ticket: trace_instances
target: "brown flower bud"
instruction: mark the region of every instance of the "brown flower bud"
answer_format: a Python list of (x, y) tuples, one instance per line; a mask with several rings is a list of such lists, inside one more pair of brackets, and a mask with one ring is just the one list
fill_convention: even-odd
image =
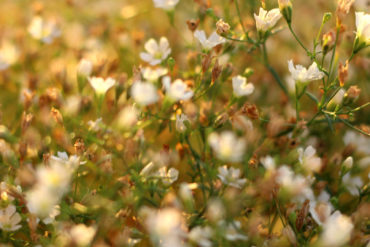
[(330, 31), (326, 33), (325, 33), (322, 38), (321, 44), (322, 44), (323, 53), (325, 54), (331, 50), (334, 46), (335, 40), (335, 35), (334, 31)]
[(187, 20), (186, 22), (189, 30), (193, 32), (196, 30), (200, 22), (200, 20), (198, 19), (196, 20)]
[(83, 139), (79, 138), (78, 138), (75, 143), (74, 146), (74, 147), (76, 154), (80, 155), (84, 153), (85, 149), (85, 147)]
[(63, 118), (60, 112), (60, 111), (53, 107), (51, 110), (51, 113), (55, 121), (59, 124), (63, 124)]
[(345, 105), (351, 104), (351, 103), (355, 102), (358, 98), (362, 90), (355, 85), (349, 88), (344, 95), (344, 100), (343, 100)]
[(222, 20), (223, 19), (221, 19), (217, 21), (216, 26), (216, 32), (220, 35), (227, 34), (230, 30), (230, 25)]
[(222, 66), (219, 65), (218, 59), (217, 59), (214, 65), (212, 72), (212, 82), (216, 82), (214, 81), (217, 80), (220, 75), (222, 71)]
[(203, 55), (202, 68), (203, 73), (205, 73), (208, 69), (209, 68), (213, 57), (212, 56), (210, 52), (209, 54), (205, 55)]
[(348, 76), (348, 59), (345, 64), (344, 66), (340, 61), (338, 72), (339, 76), (338, 74), (340, 85), (342, 88), (344, 85), (344, 83)]
[(25, 133), (26, 129), (28, 128), (31, 123), (33, 119), (33, 114), (29, 113), (30, 114), (26, 114), (26, 112), (23, 112), (21, 125), (22, 129), (22, 133)]
[(251, 119), (258, 119), (259, 117), (259, 113), (257, 108), (256, 105), (248, 103), (246, 103), (242, 108), (241, 110), (243, 114), (247, 114), (247, 116)]

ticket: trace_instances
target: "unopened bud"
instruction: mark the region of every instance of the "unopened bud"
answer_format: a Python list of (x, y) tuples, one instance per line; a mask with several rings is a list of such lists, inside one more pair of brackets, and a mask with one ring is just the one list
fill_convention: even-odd
[(355, 85), (353, 86), (351, 86), (346, 92), (344, 96), (344, 104), (347, 105), (354, 103), (358, 98), (362, 90)]
[(216, 82), (214, 81), (217, 80), (220, 75), (222, 71), (222, 66), (219, 65), (218, 59), (217, 59), (214, 66), (212, 70), (212, 82)]
[(222, 20), (223, 19), (221, 19), (217, 21), (216, 26), (216, 32), (220, 35), (227, 34), (230, 30), (230, 25)]
[(196, 30), (200, 22), (200, 20), (198, 19), (196, 20), (187, 20), (186, 22), (188, 26), (188, 29), (193, 32)]
[(322, 46), (322, 48), (324, 55), (328, 53), (334, 46), (335, 40), (335, 35), (333, 31), (329, 31), (329, 32), (324, 34), (321, 42)]
[(292, 5), (290, 1), (291, 0), (278, 0), (279, 8), (281, 13), (287, 22), (287, 23), (291, 23), (292, 15)]
[(344, 85), (344, 83), (348, 76), (348, 61), (347, 59), (344, 65), (341, 62), (339, 65), (338, 74), (340, 85), (342, 88)]
[(348, 170), (350, 170), (352, 168), (353, 164), (353, 160), (352, 156), (350, 156), (346, 158), (343, 162), (343, 166)]
[(248, 67), (249, 68), (246, 68), (243, 74), (243, 76), (248, 78), (249, 76), (253, 75), (254, 71), (253, 69)]

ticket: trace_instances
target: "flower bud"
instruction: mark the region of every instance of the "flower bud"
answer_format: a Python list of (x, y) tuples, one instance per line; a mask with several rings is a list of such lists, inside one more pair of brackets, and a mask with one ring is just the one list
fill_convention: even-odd
[(336, 106), (340, 106), (343, 102), (344, 94), (345, 94), (345, 90), (341, 88), (336, 94), (329, 102), (327, 108), (330, 110), (336, 110), (334, 109), (338, 107)]
[(279, 8), (281, 13), (287, 22), (287, 23), (291, 23), (292, 15), (292, 5), (290, 1), (291, 0), (278, 0)]
[(329, 31), (329, 32), (324, 34), (322, 38), (321, 44), (324, 55), (328, 53), (334, 46), (335, 40), (335, 35), (333, 31)]
[(343, 166), (346, 168), (344, 169), (350, 170), (352, 168), (353, 164), (353, 160), (352, 156), (347, 157), (343, 162)]
[(217, 27), (216, 32), (220, 35), (227, 34), (230, 30), (230, 25), (222, 20), (221, 18), (220, 20), (218, 20), (216, 24), (216, 29)]
[(344, 65), (340, 62), (338, 72), (339, 76), (338, 74), (340, 85), (342, 88), (344, 85), (344, 83), (348, 76), (348, 59)]
[(358, 98), (360, 93), (361, 93), (361, 89), (354, 85), (349, 88), (344, 95), (344, 101), (343, 99), (344, 105), (349, 105), (355, 102)]

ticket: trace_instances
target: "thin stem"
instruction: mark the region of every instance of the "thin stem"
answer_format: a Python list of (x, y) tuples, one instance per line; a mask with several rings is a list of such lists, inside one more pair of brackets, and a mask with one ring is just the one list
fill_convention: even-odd
[(237, 13), (241, 27), (242, 27), (243, 31), (246, 35), (247, 37), (248, 35), (248, 33), (243, 24), (243, 22), (241, 16), (240, 10), (238, 2), (238, 0), (234, 0), (235, 5), (237, 12)]
[(332, 55), (329, 68), (328, 82), (329, 82), (331, 73), (332, 72), (332, 68), (335, 55), (336, 51), (337, 41), (338, 43), (338, 38), (340, 30), (340, 27), (337, 27), (335, 42), (334, 47), (332, 53)]
[(312, 55), (311, 53), (303, 44), (297, 36), (293, 30), (291, 25), (289, 22), (288, 25), (289, 29), (296, 40), (305, 51), (306, 51), (307, 55), (309, 55), (312, 59)]

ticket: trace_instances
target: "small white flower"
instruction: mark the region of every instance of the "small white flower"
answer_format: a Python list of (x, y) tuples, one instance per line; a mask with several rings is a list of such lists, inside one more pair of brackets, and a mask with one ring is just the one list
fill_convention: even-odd
[(167, 167), (161, 167), (158, 171), (158, 172), (154, 174), (154, 177), (158, 177), (161, 178), (163, 184), (168, 185), (170, 185), (175, 182), (178, 178), (179, 172), (177, 169), (173, 168), (171, 168), (167, 170)]
[(343, 166), (347, 169), (348, 169), (348, 170), (352, 168), (353, 164), (353, 160), (352, 156), (350, 156), (346, 158), (343, 162)]
[(361, 154), (368, 156), (370, 155), (370, 138), (366, 137), (363, 135), (358, 133), (351, 130), (350, 130), (346, 132), (343, 138), (344, 143), (347, 145), (351, 145), (356, 148), (356, 151)]
[(370, 14), (366, 14), (363, 12), (356, 12), (356, 23), (357, 31), (356, 35), (360, 40), (360, 42), (365, 42), (366, 45), (370, 45)]
[(15, 231), (21, 228), (21, 224), (20, 226), (19, 224), (21, 220), (21, 216), (16, 212), (16, 207), (13, 205), (8, 205), (4, 210), (0, 210), (0, 229), (2, 229), (4, 231)]
[(59, 215), (60, 213), (60, 207), (59, 205), (55, 205), (49, 215), (42, 220), (44, 224), (50, 224), (54, 222), (55, 221), (55, 217)]
[(168, 73), (168, 70), (165, 68), (157, 68), (153, 69), (149, 67), (145, 67), (147, 68), (143, 68), (141, 71), (144, 79), (148, 81), (155, 82), (162, 76)]
[(299, 160), (299, 161), (306, 171), (318, 172), (321, 170), (322, 164), (321, 159), (315, 155), (316, 153), (316, 149), (311, 146), (308, 146), (305, 150), (302, 148), (298, 148)]
[(188, 88), (187, 84), (180, 79), (176, 79), (172, 84), (169, 76), (167, 76), (163, 78), (162, 82), (164, 87), (166, 91), (167, 96), (171, 99), (176, 101), (183, 100), (189, 100), (193, 95), (194, 94), (192, 90)]
[(173, 8), (178, 4), (179, 0), (153, 0), (154, 4), (156, 8), (161, 8), (168, 11), (169, 10), (175, 9)]
[(277, 22), (282, 16), (279, 9), (277, 8), (267, 11), (262, 8), (260, 8), (259, 13), (258, 15), (254, 14), (254, 16), (256, 23), (256, 27), (258, 31), (262, 31), (265, 32), (267, 31), (276, 25)]
[(316, 222), (317, 224), (321, 225), (326, 222), (326, 221), (330, 216), (333, 209), (333, 206), (329, 203), (330, 195), (325, 191), (323, 191), (317, 199), (310, 202), (309, 209), (309, 211), (311, 215)]
[(219, 172), (218, 176), (225, 185), (228, 185), (236, 188), (240, 188), (245, 184), (247, 180), (245, 178), (241, 179), (240, 169), (238, 169), (231, 167), (228, 169), (226, 165), (223, 166), (218, 168), (218, 172)]
[(131, 95), (135, 101), (139, 104), (144, 106), (152, 104), (158, 101), (159, 97), (157, 91), (157, 90), (154, 85), (148, 82), (144, 82), (138, 81), (132, 85), (131, 90)]
[(242, 230), (241, 229), (241, 223), (238, 221), (234, 221), (227, 224), (225, 221), (222, 221), (218, 224), (222, 227), (225, 228), (224, 235), (225, 233), (225, 238), (230, 241), (236, 241), (238, 240), (245, 241), (249, 238), (245, 235), (241, 234)]
[(220, 134), (215, 133), (211, 133), (208, 139), (209, 142), (213, 150), (214, 151), (215, 151), (218, 158), (225, 161), (236, 162), (238, 162), (242, 160), (246, 146), (246, 144), (245, 140), (241, 138), (237, 138), (237, 137), (233, 132), (229, 131), (225, 131)]
[(70, 231), (69, 234), (74, 243), (78, 244), (76, 245), (79, 246), (89, 246), (95, 235), (96, 231), (97, 230), (93, 227), (89, 227), (83, 224), (79, 224), (74, 226), (73, 226)]
[(269, 156), (262, 157), (260, 160), (262, 164), (268, 172), (269, 171), (274, 171), (276, 166), (274, 159), (271, 156), (267, 155)]
[(194, 33), (194, 37), (196, 37), (199, 41), (204, 49), (209, 50), (210, 50), (214, 47), (227, 41), (226, 40), (226, 39), (220, 36), (215, 32), (214, 32), (210, 35), (208, 39), (207, 39), (205, 31), (201, 30), (202, 31), (196, 30)]
[(17, 60), (19, 56), (19, 52), (16, 47), (12, 44), (8, 42), (4, 42), (1, 47), (0, 50), (0, 71), (7, 69), (10, 66), (14, 64)]
[(187, 127), (186, 126), (184, 123), (184, 121), (189, 121), (188, 117), (184, 114), (177, 114), (176, 117), (176, 130), (180, 132), (182, 132), (186, 131)]
[(358, 196), (359, 194), (359, 187), (360, 189), (363, 185), (363, 182), (361, 178), (359, 176), (353, 177), (351, 177), (350, 173), (348, 173), (342, 177), (342, 183), (347, 189), (350, 193), (350, 194), (354, 196)]
[(140, 53), (140, 55), (141, 59), (147, 62), (151, 65), (157, 65), (159, 64), (168, 57), (171, 52), (171, 48), (169, 47), (169, 43), (166, 37), (161, 37), (159, 43), (159, 45), (156, 40), (152, 39), (150, 39), (145, 43), (144, 47), (147, 52), (144, 52)]
[(132, 127), (137, 123), (138, 119), (139, 113), (136, 107), (134, 106), (126, 106), (120, 111), (116, 120), (117, 125), (122, 129), (128, 129)]
[(61, 195), (69, 190), (69, 185), (71, 177), (73, 170), (72, 170), (64, 164), (57, 162), (51, 162), (50, 166), (41, 166), (37, 168), (36, 175), (38, 180), (38, 184), (42, 187), (46, 188), (48, 190), (57, 195)]
[(254, 85), (251, 83), (247, 83), (247, 78), (239, 75), (232, 78), (232, 84), (234, 93), (237, 97), (246, 96), (252, 94), (254, 90)]
[(116, 84), (116, 81), (110, 77), (106, 79), (104, 79), (100, 77), (93, 77), (88, 79), (91, 85), (95, 91), (97, 95), (105, 95), (108, 90)]
[(55, 207), (59, 202), (59, 195), (56, 194), (51, 192), (46, 187), (42, 187), (38, 185), (36, 185), (36, 187), (26, 193), (27, 207), (30, 212), (31, 213), (42, 219), (49, 217), (49, 216), (53, 211)]
[(347, 91), (343, 89), (342, 87), (328, 103), (328, 108), (331, 109), (329, 108), (334, 108), (338, 105), (339, 105), (343, 102), (344, 96), (346, 92)]
[(293, 79), (297, 82), (304, 83), (315, 80), (318, 80), (324, 77), (324, 73), (318, 69), (316, 62), (313, 62), (311, 66), (307, 69), (301, 65), (297, 65), (294, 67), (293, 61), (289, 59), (288, 63), (289, 71), (291, 72)]
[(327, 221), (323, 224), (323, 229), (322, 240), (323, 246), (329, 247), (336, 246), (341, 246), (348, 242), (350, 239), (351, 233), (354, 227), (349, 217), (341, 214), (338, 210), (335, 213), (331, 215)]
[(61, 33), (55, 22), (51, 20), (50, 21), (46, 21), (42, 18), (39, 16), (35, 16), (28, 27), (28, 31), (31, 35), (34, 38), (48, 44), (52, 43), (55, 38), (59, 37)]
[(90, 76), (92, 72), (93, 66), (93, 64), (90, 60), (86, 59), (81, 59), (78, 65), (78, 66), (77, 70), (78, 74), (82, 75), (86, 77)]
[(211, 243), (210, 239), (212, 236), (213, 232), (211, 228), (207, 226), (206, 227), (196, 226), (189, 232), (188, 237), (192, 242), (197, 244), (202, 247), (211, 247), (212, 245), (212, 241)]

